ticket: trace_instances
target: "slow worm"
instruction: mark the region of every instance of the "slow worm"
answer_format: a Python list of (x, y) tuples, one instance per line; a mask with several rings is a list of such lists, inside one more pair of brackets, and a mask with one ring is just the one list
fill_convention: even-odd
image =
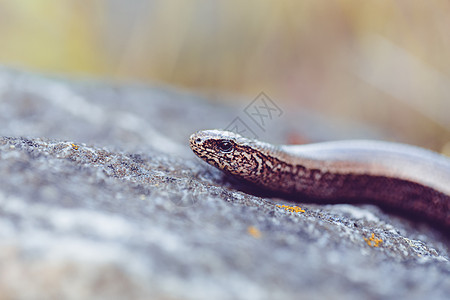
[(336, 202), (371, 203), (384, 207), (392, 208), (408, 215), (419, 217), (444, 229), (448, 235), (450, 231), (450, 159), (437, 153), (417, 147), (403, 144), (379, 141), (361, 140), (337, 141), (303, 145), (276, 145), (246, 138), (232, 132), (217, 130), (203, 130), (190, 136), (190, 146), (194, 153), (208, 163), (231, 175), (269, 191), (292, 196), (330, 203)]

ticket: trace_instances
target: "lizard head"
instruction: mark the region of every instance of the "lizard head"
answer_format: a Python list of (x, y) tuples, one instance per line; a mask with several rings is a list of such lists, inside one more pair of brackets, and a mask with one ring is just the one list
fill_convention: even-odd
[(227, 173), (231, 174), (238, 177), (242, 177), (248, 180), (257, 170), (258, 163), (255, 159), (255, 150), (252, 146), (254, 141), (232, 132), (219, 130), (203, 130), (191, 135), (190, 140), (190, 147), (196, 155), (208, 163)]

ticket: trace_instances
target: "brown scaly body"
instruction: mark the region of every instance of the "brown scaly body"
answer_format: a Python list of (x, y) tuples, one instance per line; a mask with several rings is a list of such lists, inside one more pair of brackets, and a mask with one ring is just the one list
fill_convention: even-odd
[(344, 141), (295, 146), (277, 146), (246, 138), (231, 132), (216, 130), (205, 130), (192, 135), (190, 139), (190, 145), (195, 154), (210, 164), (229, 174), (268, 190), (286, 195), (305, 197), (319, 201), (346, 201), (371, 203), (400, 210), (407, 214), (421, 217), (443, 228), (448, 235), (450, 228), (450, 159), (436, 153), (413, 146), (379, 141)]

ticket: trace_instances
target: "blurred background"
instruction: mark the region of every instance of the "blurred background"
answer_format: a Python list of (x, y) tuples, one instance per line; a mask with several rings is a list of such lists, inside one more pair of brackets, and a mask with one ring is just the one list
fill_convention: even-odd
[(299, 108), (318, 112), (331, 120), (341, 119), (378, 128), (390, 139), (417, 144), (450, 154), (450, 2), (446, 0), (425, 1), (349, 0), (332, 1), (322, 0), (277, 0), (219, 0), (215, 1), (195, 0), (0, 0), (0, 64), (17, 68), (81, 78), (99, 78), (117, 82), (133, 82), (169, 85), (203, 94), (215, 101), (250, 101), (262, 90), (287, 111)]

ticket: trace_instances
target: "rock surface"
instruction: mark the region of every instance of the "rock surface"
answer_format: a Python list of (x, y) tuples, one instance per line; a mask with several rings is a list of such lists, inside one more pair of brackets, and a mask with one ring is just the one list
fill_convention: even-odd
[[(158, 87), (120, 86), (96, 82), (84, 82), (44, 77), (7, 69), (0, 69), (0, 136), (0, 206), (0, 299), (400, 299), (446, 299), (450, 293), (449, 243), (441, 232), (370, 206), (302, 204), (251, 195), (237, 189), (237, 184), (191, 154), (187, 140), (190, 134), (199, 129), (221, 127), (234, 117), (236, 110), (210, 103), (194, 95)], [(304, 211), (280, 207), (299, 205)]]

